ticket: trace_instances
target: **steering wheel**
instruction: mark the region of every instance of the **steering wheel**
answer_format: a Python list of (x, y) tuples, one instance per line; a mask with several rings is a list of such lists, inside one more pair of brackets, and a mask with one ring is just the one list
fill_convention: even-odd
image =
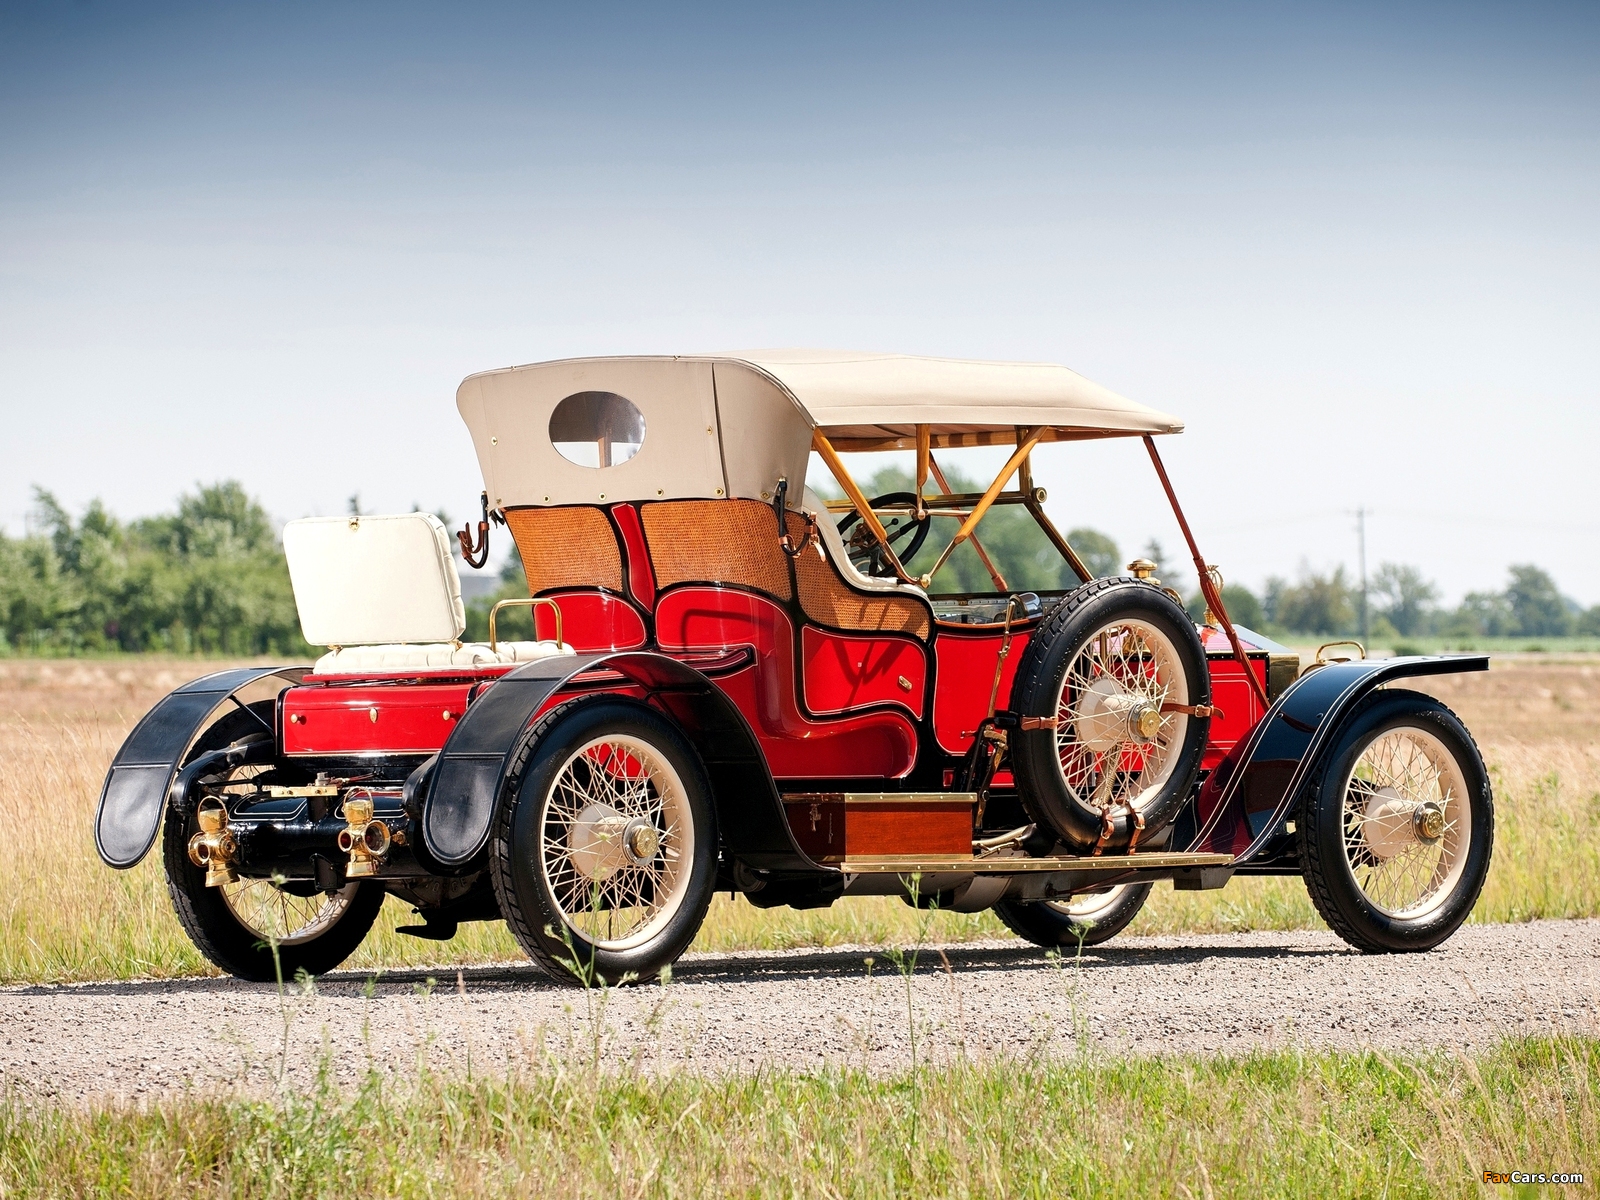
[[(839, 520), (838, 526), (850, 563), (867, 576), (895, 578), (895, 572), (878, 540), (855, 509)], [(932, 522), (932, 513), (925, 510), (920, 520), (911, 512), (894, 513), (882, 521), (890, 544), (902, 564), (908, 563), (926, 541)], [(884, 494), (869, 501), (870, 507), (875, 511), (885, 505), (915, 505), (918, 497), (910, 491)]]

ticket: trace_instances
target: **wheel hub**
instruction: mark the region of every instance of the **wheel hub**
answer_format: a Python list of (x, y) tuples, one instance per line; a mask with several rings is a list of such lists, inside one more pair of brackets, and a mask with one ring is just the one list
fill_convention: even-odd
[(1434, 843), (1443, 835), (1445, 828), (1445, 819), (1442, 807), (1436, 801), (1427, 801), (1417, 806), (1413, 814), (1413, 825), (1418, 840), (1427, 843)]
[(654, 859), (660, 847), (660, 835), (654, 824), (646, 818), (636, 817), (626, 827), (622, 836), (622, 845), (631, 862), (635, 865), (642, 865)]
[[(1406, 799), (1393, 787), (1383, 787), (1374, 792), (1367, 804), (1361, 830), (1367, 849), (1378, 861), (1387, 861), (1421, 839), (1421, 826), (1417, 816), (1428, 807)], [(1442, 833), (1442, 813), (1438, 813), (1439, 826)]]
[(628, 821), (610, 805), (600, 802), (592, 802), (581, 809), (568, 834), (568, 849), (573, 867), (583, 877), (592, 881), (603, 881), (627, 863), (628, 859), (622, 840)]
[(1120, 682), (1111, 678), (1101, 678), (1085, 689), (1080, 706), (1080, 714), (1075, 722), (1077, 741), (1099, 753), (1109, 752), (1129, 742), (1144, 743), (1153, 739), (1160, 730), (1162, 717), (1159, 707), (1148, 699), (1130, 691)]

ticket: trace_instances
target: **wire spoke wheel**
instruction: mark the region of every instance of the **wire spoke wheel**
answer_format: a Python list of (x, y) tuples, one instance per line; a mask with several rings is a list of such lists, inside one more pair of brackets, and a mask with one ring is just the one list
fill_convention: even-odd
[(1019, 716), (1043, 718), (1042, 727), (1011, 732), (1007, 741), (1020, 799), (1029, 816), (1071, 848), (1109, 851), (1146, 848), (1158, 843), (1188, 801), (1206, 744), (1211, 687), (1205, 652), (1193, 621), (1176, 600), (1151, 583), (1129, 579), (1100, 579), (1081, 586), (1050, 610), (1028, 640), (1012, 686), (1011, 707)]
[(1493, 796), (1487, 771), (1469, 732), (1454, 713), (1434, 698), (1403, 689), (1384, 688), (1366, 698), (1343, 721), (1322, 773), (1300, 802), (1296, 849), (1312, 902), (1331, 928), (1352, 946), (1369, 953), (1426, 951), (1444, 941), (1469, 917), (1489, 872), (1494, 840)]
[(591, 946), (608, 951), (626, 950), (645, 943), (670, 922), (688, 892), (690, 866), (694, 858), (694, 826), (683, 781), (669, 760), (645, 739), (624, 735), (610, 735), (589, 741), (565, 760), (544, 798), (537, 849), (538, 867), (564, 924)]
[(1346, 862), (1358, 888), (1374, 908), (1388, 917), (1407, 918), (1425, 915), (1451, 892), (1462, 871), (1473, 836), (1471, 809), (1459, 764), (1437, 736), (1419, 727), (1399, 726), (1377, 736), (1360, 752), (1344, 784), (1341, 824)]
[[(280, 883), (259, 875), (247, 875), (213, 888), (206, 884), (207, 871), (189, 859), (188, 844), (198, 828), (192, 804), (188, 810), (173, 804), (164, 818), (163, 859), (169, 894), (178, 920), (201, 954), (221, 969), (240, 978), (261, 982), (292, 978), (301, 970), (314, 976), (335, 968), (357, 949), (376, 920), (386, 895), (381, 883), (353, 881), (330, 894), (318, 888), (313, 878), (296, 876)], [(208, 794), (221, 800), (235, 814), (268, 784), (284, 781), (282, 764), (243, 764), (204, 785)], [(196, 742), (190, 757), (231, 744), (238, 737), (255, 732), (271, 715), (271, 702), (263, 713), (241, 712), (224, 717)], [(303, 782), (292, 774), (286, 782)]]
[(1063, 675), (1056, 703), (1056, 751), (1063, 779), (1070, 795), (1087, 809), (1106, 811), (1119, 806), (1142, 812), (1172, 775), (1190, 718), (1182, 712), (1162, 711), (1169, 702), (1185, 702), (1190, 682), (1173, 641), (1153, 623), (1136, 619), (1113, 622), (1095, 630), (1071, 658)]
[(1040, 946), (1056, 948), (1097, 945), (1109, 940), (1128, 926), (1140, 912), (1153, 887), (1149, 883), (1116, 885), (1104, 891), (1077, 894), (1067, 899), (1030, 902), (1002, 901), (995, 906), (995, 913), (1012, 931)]
[(263, 941), (275, 941), (285, 947), (314, 940), (336, 924), (349, 908), (360, 885), (356, 882), (330, 894), (319, 891), (306, 895), (296, 894), (266, 878), (242, 878), (219, 888), (225, 903), (239, 924)]

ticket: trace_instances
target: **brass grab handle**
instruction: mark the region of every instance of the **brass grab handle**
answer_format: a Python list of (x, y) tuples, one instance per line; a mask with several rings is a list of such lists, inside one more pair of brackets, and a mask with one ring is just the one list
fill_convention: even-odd
[[(558, 647), (564, 644), (562, 633), (562, 616), (558, 605), (554, 600), (547, 598), (509, 598), (497, 602), (491, 609), (489, 615), (489, 634), (491, 651), (497, 650), (496, 627), (496, 616), (502, 608), (510, 606), (526, 606), (532, 608), (542, 605), (547, 605), (554, 611), (555, 627), (555, 640)], [(535, 626), (535, 638), (538, 630)]]

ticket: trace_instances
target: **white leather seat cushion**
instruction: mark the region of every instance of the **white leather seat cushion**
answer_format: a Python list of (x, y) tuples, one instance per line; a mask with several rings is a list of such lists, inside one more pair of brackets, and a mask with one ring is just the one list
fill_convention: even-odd
[(811, 488), (805, 487), (802, 496), (802, 507), (816, 518), (821, 542), (826, 552), (848, 582), (863, 590), (883, 592), (901, 592), (926, 599), (926, 594), (922, 588), (896, 579), (870, 576), (860, 571), (850, 560), (837, 526), (837, 516), (828, 511), (825, 503)]
[(525, 641), (521, 642), (499, 642), (493, 651), (487, 644), (475, 643), (399, 644), (344, 647), (319, 657), (313, 668), (313, 674), (360, 674), (523, 663), (556, 655), (570, 655), (575, 653), (572, 647), (549, 641)]
[(313, 645), (354, 647), (396, 643), (451, 643), (465, 630), (465, 612), (448, 533), (436, 516), (420, 513), (303, 519), (289, 522), (283, 530), (283, 543), (305, 640)]

